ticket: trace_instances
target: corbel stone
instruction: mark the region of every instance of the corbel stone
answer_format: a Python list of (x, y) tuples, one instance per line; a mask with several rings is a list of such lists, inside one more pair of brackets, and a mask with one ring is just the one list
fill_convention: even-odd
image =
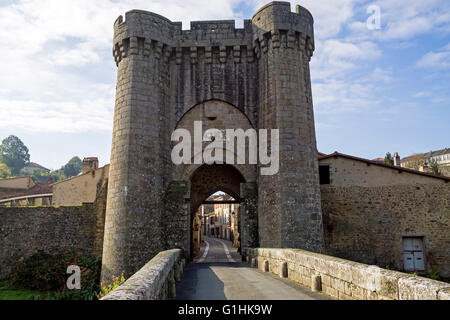
[(256, 55), (256, 58), (259, 59), (260, 59), (261, 55), (261, 51), (259, 42), (257, 41), (255, 41), (255, 44), (254, 51)]
[(205, 63), (207, 64), (211, 64), (212, 62), (212, 47), (208, 46), (209, 47), (205, 47)]
[(168, 46), (165, 46), (163, 52), (164, 58), (164, 62), (167, 63), (169, 62), (169, 59), (171, 54), (172, 48)]
[(303, 33), (301, 33), (299, 39), (300, 50), (301, 52), (305, 52), (306, 48), (306, 35)]
[(267, 41), (265, 37), (262, 35), (259, 40), (260, 46), (261, 46), (261, 50), (263, 53), (267, 53), (268, 49), (267, 45)]
[(287, 47), (293, 49), (295, 46), (295, 32), (291, 30), (289, 30), (287, 34)]
[(236, 63), (240, 63), (241, 57), (241, 50), (240, 46), (236, 45), (238, 46), (234, 46), (233, 48), (234, 62)]
[(247, 57), (247, 62), (249, 63), (253, 63), (254, 59), (254, 52), (251, 47), (246, 47)]
[(163, 44), (161, 41), (157, 41), (155, 46), (155, 50), (156, 56), (157, 58), (161, 58), (162, 54)]
[(273, 30), (271, 33), (272, 46), (275, 50), (275, 48), (280, 48), (280, 35), (279, 30)]
[(219, 59), (221, 63), (226, 63), (227, 54), (226, 47), (224, 46), (220, 46), (220, 50)]
[(182, 58), (183, 52), (181, 47), (177, 47), (176, 50), (176, 64), (178, 64), (178, 65), (182, 63)]
[(134, 37), (130, 37), (130, 43), (129, 54), (132, 55), (137, 55), (138, 53), (138, 44), (137, 37), (133, 36)]
[(126, 57), (127, 55), (127, 51), (126, 53), (124, 42), (126, 40), (121, 40), (123, 41), (119, 43), (119, 47), (120, 57), (122, 59)]
[(144, 45), (143, 54), (144, 56), (148, 56), (150, 55), (151, 47), (151, 40), (149, 39), (144, 39)]
[(113, 53), (114, 59), (116, 63), (117, 66), (121, 59), (120, 56), (120, 52), (119, 45), (116, 43), (113, 48)]
[(197, 64), (197, 47), (193, 46), (194, 47), (190, 47), (190, 52), (191, 64)]

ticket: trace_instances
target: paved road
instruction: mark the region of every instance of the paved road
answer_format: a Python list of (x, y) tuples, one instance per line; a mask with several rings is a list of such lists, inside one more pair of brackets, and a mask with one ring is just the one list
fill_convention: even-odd
[(237, 249), (232, 247), (231, 242), (225, 240), (213, 238), (204, 238), (204, 243), (197, 258), (186, 266), (182, 279), (177, 285), (177, 295), (176, 299), (183, 300), (312, 300), (331, 299), (323, 294), (315, 293), (291, 281), (270, 273), (266, 273), (241, 262), (241, 256), (237, 253)]

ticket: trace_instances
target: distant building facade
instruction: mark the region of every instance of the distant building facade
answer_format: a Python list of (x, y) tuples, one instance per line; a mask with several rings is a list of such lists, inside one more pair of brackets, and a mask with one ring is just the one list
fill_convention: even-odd
[(99, 192), (107, 187), (109, 172), (109, 164), (102, 167), (98, 168), (98, 158), (83, 158), (83, 168), (81, 174), (52, 184), (53, 192), (52, 205), (57, 206), (75, 206), (80, 205), (83, 203), (94, 203), (98, 196)]
[[(234, 246), (238, 246), (239, 228), (238, 224), (239, 210), (239, 205), (232, 203), (218, 203), (214, 204), (207, 204), (202, 206), (205, 226), (205, 235), (211, 237), (215, 237), (227, 240), (232, 241)], [(227, 194), (221, 195), (212, 195), (208, 200), (220, 202), (231, 201), (236, 200)]]
[(0, 206), (14, 207), (33, 206), (40, 206), (51, 205), (52, 199), (52, 189), (50, 185), (51, 184), (35, 182), (30, 176), (24, 176), (20, 177), (16, 177), (12, 178), (0, 179)]
[(44, 173), (49, 173), (50, 171), (50, 169), (48, 169), (36, 163), (32, 162), (30, 162), (27, 166), (21, 169), (21, 173), (24, 174), (33, 174), (34, 171), (37, 170)]
[(430, 172), (430, 165), (434, 162), (436, 162), (441, 173), (446, 176), (450, 176), (450, 148), (446, 148), (439, 150), (435, 151), (431, 151), (426, 153), (417, 154), (406, 157), (402, 159), (401, 164), (402, 167), (410, 168), (426, 172)]

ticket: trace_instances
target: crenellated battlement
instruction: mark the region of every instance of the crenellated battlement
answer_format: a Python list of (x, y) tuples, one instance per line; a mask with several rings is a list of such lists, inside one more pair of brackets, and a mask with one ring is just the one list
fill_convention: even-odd
[(270, 40), (273, 49), (282, 48), (292, 49), (296, 48), (305, 53), (308, 58), (312, 56), (315, 48), (314, 43), (313, 18), (309, 11), (298, 5), (296, 7), (296, 12), (291, 12), (290, 2), (279, 2), (275, 1), (268, 4), (259, 9), (252, 19), (253, 37), (253, 43), (259, 59), (260, 52), (265, 53), (269, 47), (268, 43)]
[(182, 30), (182, 22), (173, 22), (163, 16), (150, 12), (139, 10), (133, 10), (125, 13), (125, 21), (121, 15), (114, 23), (114, 42), (113, 53), (117, 65), (125, 57), (136, 54), (147, 56), (153, 54), (168, 61), (171, 56), (175, 57), (176, 64), (181, 64), (183, 52), (189, 51), (190, 61), (195, 64), (198, 60), (198, 52), (205, 52), (205, 62), (211, 64), (213, 48), (219, 48), (220, 54), (220, 62), (225, 63), (229, 55), (237, 63), (246, 60), (251, 63), (254, 55), (259, 58), (261, 54), (266, 52), (269, 47), (268, 41), (272, 41), (272, 49), (292, 49), (296, 48), (303, 52), (310, 58), (314, 50), (313, 19), (310, 13), (298, 5), (295, 12), (291, 12), (289, 2), (271, 2), (263, 7), (253, 16), (252, 20), (244, 20), (243, 28), (235, 28), (235, 20), (197, 21), (191, 22), (189, 30)]

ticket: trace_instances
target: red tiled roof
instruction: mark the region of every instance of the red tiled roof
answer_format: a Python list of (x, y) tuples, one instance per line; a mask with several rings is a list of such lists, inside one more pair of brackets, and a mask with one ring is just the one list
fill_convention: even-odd
[(50, 171), (50, 170), (36, 163), (32, 162), (30, 162), (29, 165), (28, 165), (24, 168), (35, 168), (44, 170), (49, 171)]
[(426, 176), (443, 180), (447, 182), (450, 181), (450, 177), (436, 175), (431, 173), (423, 172), (407, 168), (396, 166), (390, 165), (383, 163), (371, 160), (356, 157), (344, 154), (337, 152), (333, 153), (325, 156), (319, 157), (319, 160), (328, 159), (334, 157), (338, 158), (339, 157), (345, 158), (366, 163), (384, 167), (400, 171)]
[(0, 188), (0, 199), (6, 199), (16, 197), (32, 195), (43, 194), (47, 194), (52, 193), (52, 188), (50, 184), (48, 183), (36, 183), (36, 185), (28, 189), (3, 188)]

